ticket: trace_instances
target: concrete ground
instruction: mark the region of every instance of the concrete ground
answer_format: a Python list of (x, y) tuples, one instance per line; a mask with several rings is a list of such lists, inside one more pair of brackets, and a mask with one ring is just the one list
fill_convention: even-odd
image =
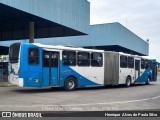
[(42, 89), (24, 88), (16, 87), (17, 86), (11, 87), (0, 87), (0, 110), (3, 111), (99, 111), (132, 110), (160, 110), (160, 76), (158, 80), (159, 81), (155, 82), (154, 82), (149, 85), (135, 85), (129, 88), (126, 88), (122, 86), (117, 86), (113, 87), (109, 86), (107, 87), (93, 88), (84, 88), (71, 92), (67, 92), (63, 90), (52, 89), (48, 88)]

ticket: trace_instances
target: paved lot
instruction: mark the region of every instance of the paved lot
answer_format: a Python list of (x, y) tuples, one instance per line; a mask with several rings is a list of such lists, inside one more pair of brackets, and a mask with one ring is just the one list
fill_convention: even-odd
[(41, 89), (26, 88), (12, 87), (0, 87), (0, 109), (3, 111), (12, 111), (10, 110), (16, 111), (20, 110), (21, 111), (55, 111), (95, 111), (116, 110), (151, 110), (156, 109), (160, 110), (160, 77), (159, 80), (156, 82), (151, 83), (151, 85), (135, 85), (129, 88), (126, 88), (122, 86), (111, 87), (91, 88), (85, 88), (81, 89), (71, 92), (67, 92), (63, 90), (49, 89), (51, 88)]

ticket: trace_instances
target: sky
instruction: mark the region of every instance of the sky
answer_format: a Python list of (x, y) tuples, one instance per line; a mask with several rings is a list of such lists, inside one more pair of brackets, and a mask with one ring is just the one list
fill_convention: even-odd
[(160, 62), (160, 0), (87, 0), (90, 2), (91, 6), (91, 19), (90, 17), (91, 24), (100, 24), (107, 23), (118, 22), (125, 26), (126, 27), (140, 37), (145, 40), (149, 39), (149, 57), (153, 58)]

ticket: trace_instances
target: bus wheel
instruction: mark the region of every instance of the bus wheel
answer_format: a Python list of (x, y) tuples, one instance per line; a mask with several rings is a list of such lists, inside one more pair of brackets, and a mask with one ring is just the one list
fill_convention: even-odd
[(131, 79), (128, 77), (127, 77), (125, 86), (128, 87), (132, 86), (131, 85)]
[(72, 91), (76, 89), (76, 79), (72, 77), (71, 77), (67, 78), (67, 79), (65, 83), (64, 89), (67, 91)]
[(150, 78), (148, 76), (146, 83), (144, 84), (149, 85), (150, 83)]

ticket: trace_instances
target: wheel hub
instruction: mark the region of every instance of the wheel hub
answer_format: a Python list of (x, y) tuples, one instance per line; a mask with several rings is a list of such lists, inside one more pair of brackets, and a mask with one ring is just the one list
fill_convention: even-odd
[(68, 84), (68, 86), (71, 90), (74, 86), (74, 84), (71, 80)]

